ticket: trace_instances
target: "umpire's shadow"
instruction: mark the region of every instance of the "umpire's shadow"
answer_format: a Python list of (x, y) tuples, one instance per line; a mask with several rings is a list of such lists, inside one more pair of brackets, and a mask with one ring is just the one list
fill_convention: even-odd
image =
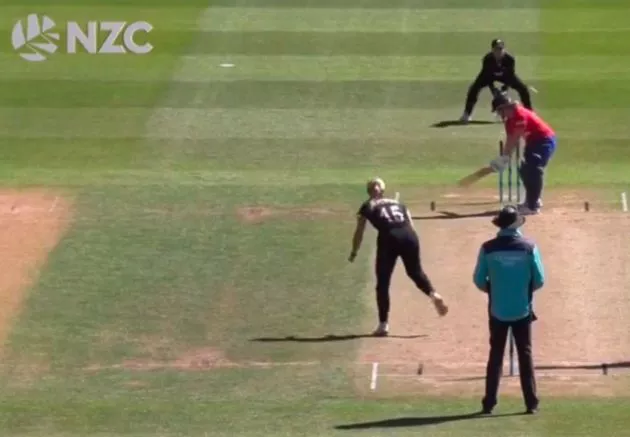
[(492, 121), (476, 120), (471, 120), (467, 122), (463, 122), (459, 120), (445, 120), (434, 123), (430, 127), (437, 128), (443, 128), (457, 126), (480, 125), (492, 125), (497, 123)]
[[(292, 335), (281, 337), (262, 337), (250, 339), (250, 341), (261, 342), (299, 342), (307, 343), (345, 341), (366, 338), (374, 338), (374, 335), (370, 334), (341, 334), (343, 335), (328, 334), (328, 335), (317, 337), (304, 337)], [(395, 335), (389, 334), (388, 338), (409, 339), (415, 339), (427, 337), (425, 334), (411, 335)]]
[(355, 423), (335, 426), (335, 429), (342, 430), (356, 430), (363, 429), (386, 428), (409, 427), (418, 426), (439, 425), (439, 424), (465, 420), (486, 419), (513, 416), (521, 415), (521, 413), (513, 413), (486, 415), (479, 412), (465, 414), (437, 416), (415, 417), (404, 417), (388, 419), (377, 421)]

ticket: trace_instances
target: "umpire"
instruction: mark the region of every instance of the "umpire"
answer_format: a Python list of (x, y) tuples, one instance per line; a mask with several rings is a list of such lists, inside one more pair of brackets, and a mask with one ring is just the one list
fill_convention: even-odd
[(497, 402), (497, 395), (502, 371), (504, 354), (507, 337), (511, 330), (516, 346), (520, 371), (520, 381), (526, 407), (526, 414), (536, 414), (539, 402), (536, 393), (536, 386), (532, 353), (531, 323), (537, 319), (532, 308), (533, 293), (544, 285), (544, 271), (539, 251), (536, 244), (524, 238), (519, 229), (525, 222), (525, 217), (519, 215), (517, 208), (513, 206), (505, 206), (491, 222), (501, 229), (495, 238), (484, 243), (481, 247), (473, 277), (476, 287), (489, 294), (489, 315), (490, 349), (486, 375), (485, 396), (482, 401), (482, 412), (490, 415)]
[[(518, 92), (522, 103), (527, 109), (532, 109), (530, 94), (528, 88), (515, 73), (515, 58), (505, 50), (505, 43), (499, 39), (494, 39), (491, 43), (491, 51), (485, 55), (482, 61), (482, 69), (474, 81), (469, 88), (466, 100), (464, 113), (460, 119), (461, 122), (469, 122), (480, 92), (482, 88), (489, 87), (494, 97), (501, 91), (505, 91), (508, 87), (512, 88)], [(504, 84), (501, 90), (496, 89), (494, 85), (495, 81)]]
[(411, 215), (407, 207), (397, 200), (385, 197), (385, 182), (378, 177), (367, 181), (367, 191), (369, 198), (361, 206), (357, 214), (357, 222), (352, 241), (352, 249), (348, 261), (353, 262), (361, 245), (367, 221), (371, 223), (378, 232), (376, 260), (375, 265), (377, 283), (376, 289), (379, 323), (372, 335), (379, 336), (387, 336), (389, 331), (388, 319), (390, 307), (390, 300), (389, 291), (392, 274), (398, 257), (402, 258), (407, 274), (414, 282), (418, 288), (430, 297), (439, 315), (443, 316), (447, 314), (448, 308), (443, 299), (434, 289), (429, 279), (421, 266), (418, 236), (414, 228)]

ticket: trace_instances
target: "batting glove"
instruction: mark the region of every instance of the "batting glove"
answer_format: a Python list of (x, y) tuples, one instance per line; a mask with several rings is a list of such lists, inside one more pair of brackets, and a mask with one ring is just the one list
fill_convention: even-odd
[(500, 156), (495, 159), (491, 161), (489, 165), (494, 171), (498, 172), (502, 171), (506, 168), (509, 163), (509, 157), (507, 156)]

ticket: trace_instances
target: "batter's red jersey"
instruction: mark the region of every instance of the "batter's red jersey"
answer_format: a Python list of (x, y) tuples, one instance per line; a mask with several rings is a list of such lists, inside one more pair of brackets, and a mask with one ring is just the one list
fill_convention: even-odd
[(553, 129), (534, 112), (526, 108), (520, 104), (516, 104), (513, 114), (505, 120), (505, 128), (508, 136), (518, 132), (522, 132), (526, 143), (535, 142), (547, 138), (551, 138), (555, 136)]

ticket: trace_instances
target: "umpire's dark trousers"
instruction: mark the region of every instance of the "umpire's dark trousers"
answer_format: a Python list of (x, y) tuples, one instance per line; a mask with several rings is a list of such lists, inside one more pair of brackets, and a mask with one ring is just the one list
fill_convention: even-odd
[(388, 322), (388, 316), (390, 308), (390, 299), (389, 290), (393, 271), (398, 257), (402, 258), (407, 274), (414, 282), (418, 288), (428, 295), (434, 290), (432, 284), (421, 266), (419, 240), (415, 231), (409, 226), (402, 227), (380, 232), (377, 239), (377, 248), (375, 270), (377, 282), (376, 289), (376, 296), (379, 315), (379, 322), (384, 323)]
[(493, 84), (495, 81), (500, 82), (509, 87), (517, 91), (520, 97), (522, 103), (527, 109), (532, 109), (531, 98), (528, 88), (520, 79), (517, 75), (501, 78), (496, 78), (490, 75), (479, 74), (473, 83), (470, 85), (466, 99), (465, 110), (466, 114), (472, 114), (473, 110), (478, 98), (480, 91), (485, 87), (489, 87), (494, 95), (497, 91)]
[(487, 366), (485, 396), (482, 402), (485, 409), (491, 410), (497, 403), (497, 396), (502, 369), (506, 343), (511, 327), (518, 356), (520, 381), (526, 407), (533, 409), (537, 408), (539, 400), (536, 395), (536, 387), (534, 367), (532, 353), (532, 344), (531, 325), (535, 315), (513, 322), (502, 322), (491, 316), (489, 321), (490, 339), (490, 351)]

